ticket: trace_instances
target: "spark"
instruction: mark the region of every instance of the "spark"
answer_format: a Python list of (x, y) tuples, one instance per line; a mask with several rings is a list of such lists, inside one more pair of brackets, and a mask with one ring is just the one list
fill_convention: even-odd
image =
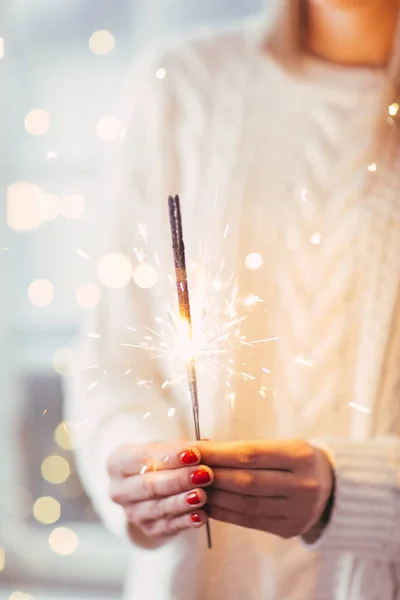
[(241, 372), (240, 375), (242, 375), (245, 379), (245, 380), (247, 379), (254, 380), (257, 378), (244, 372)]
[[(267, 368), (263, 367), (262, 370), (264, 373), (270, 374), (272, 372)], [(276, 339), (278, 339), (277, 337)]]
[(136, 233), (138, 235), (142, 238), (144, 243), (147, 244), (148, 242), (148, 226), (142, 223), (139, 223), (138, 226)]
[(219, 185), (217, 185), (215, 191), (214, 199), (213, 212), (216, 212), (216, 207), (218, 202), (219, 194)]
[(149, 381), (144, 379), (140, 380), (137, 383), (138, 386), (144, 386), (148, 389), (152, 389), (151, 388), (153, 384), (153, 381)]
[(93, 389), (97, 387), (98, 383), (98, 381), (96, 381), (92, 382), (87, 388), (86, 391), (88, 391), (88, 392), (93, 390)]
[(363, 406), (353, 402), (349, 402), (349, 406), (358, 410), (363, 413), (368, 414), (370, 413), (370, 409), (367, 408)]
[(125, 373), (124, 371), (124, 375), (127, 375), (131, 373), (132, 369), (130, 367)]
[(1, 247), (2, 252), (3, 251), (7, 251), (5, 252), (9, 251), (9, 248), (7, 247)]
[(48, 409), (44, 409), (43, 413), (42, 411), (42, 416), (43, 416), (47, 413)]
[(306, 359), (303, 352), (297, 357), (295, 358), (294, 363), (303, 366), (310, 367), (310, 368), (314, 366), (314, 364), (313, 362)]
[(376, 163), (372, 163), (368, 166), (368, 170), (371, 172), (376, 172), (377, 170), (377, 165)]
[(152, 413), (148, 412), (142, 417), (142, 421), (143, 420), (147, 419), (150, 415)]
[(135, 332), (138, 331), (134, 328), (130, 326), (126, 326), (127, 329), (131, 331)]
[(390, 116), (395, 117), (399, 113), (400, 107), (399, 103), (396, 102), (392, 104), (389, 107), (388, 111)]
[(89, 254), (78, 248), (77, 250), (76, 248), (76, 253), (81, 257), (86, 259), (90, 259), (91, 258)]
[(232, 393), (228, 394), (228, 399), (229, 399), (231, 404), (231, 408), (233, 409), (235, 408), (236, 394)]
[(161, 263), (158, 253), (155, 252), (154, 254), (154, 258), (156, 262), (157, 266), (161, 267)]
[(99, 365), (92, 365), (90, 366), (84, 367), (83, 366), (82, 371), (92, 370), (93, 369), (99, 368)]
[(176, 409), (173, 407), (169, 409), (167, 415), (168, 413), (168, 417), (173, 417), (175, 415)]
[(101, 334), (97, 333), (89, 333), (88, 336), (89, 338), (94, 339), (101, 339)]
[(264, 301), (258, 296), (253, 294), (249, 294), (251, 295), (247, 296), (244, 302), (244, 305), (247, 307), (253, 306), (259, 303), (261, 303)]
[(148, 470), (148, 466), (146, 465), (145, 465), (141, 468), (140, 473), (142, 475)]
[(161, 386), (162, 389), (166, 389), (168, 387), (169, 383), (169, 382), (167, 379), (166, 382), (165, 380)]
[(225, 240), (228, 234), (229, 228), (229, 223), (228, 223), (225, 228), (223, 237), (224, 237)]
[(138, 260), (141, 264), (143, 264), (147, 257), (144, 252), (143, 249), (140, 249), (134, 248), (134, 252)]
[(169, 461), (170, 457), (171, 456), (166, 456), (163, 462), (166, 463)]

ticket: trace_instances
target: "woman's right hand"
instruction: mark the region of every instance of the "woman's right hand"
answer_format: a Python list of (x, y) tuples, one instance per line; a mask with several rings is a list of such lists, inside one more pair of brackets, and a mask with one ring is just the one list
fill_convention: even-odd
[(174, 444), (158, 444), (121, 446), (112, 453), (107, 462), (107, 468), (111, 481), (110, 496), (113, 501), (124, 508), (128, 524), (136, 529), (147, 538), (157, 538), (171, 535), (182, 530), (201, 527), (208, 521), (205, 511), (201, 509), (208, 499), (204, 488), (210, 485), (214, 478), (211, 469), (200, 464), (201, 457), (198, 449)]

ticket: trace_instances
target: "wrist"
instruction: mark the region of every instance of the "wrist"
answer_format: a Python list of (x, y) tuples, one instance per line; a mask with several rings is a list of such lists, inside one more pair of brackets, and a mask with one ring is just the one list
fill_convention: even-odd
[(321, 516), (317, 523), (309, 530), (302, 535), (305, 542), (311, 544), (316, 542), (322, 534), (329, 523), (331, 519), (335, 501), (336, 481), (335, 473), (333, 467), (331, 470), (331, 480), (332, 482), (330, 494), (328, 498)]

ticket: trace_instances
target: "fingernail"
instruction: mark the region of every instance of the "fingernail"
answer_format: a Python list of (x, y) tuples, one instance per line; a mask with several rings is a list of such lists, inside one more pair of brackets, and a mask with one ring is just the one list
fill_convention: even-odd
[(180, 460), (183, 464), (188, 465), (198, 463), (199, 459), (196, 453), (192, 450), (186, 450), (182, 452), (181, 452), (179, 456)]
[(201, 523), (201, 519), (199, 514), (197, 513), (192, 513), (191, 515), (191, 519), (193, 523), (197, 524)]
[(203, 469), (194, 472), (191, 476), (191, 480), (194, 485), (205, 485), (211, 482), (211, 478), (210, 474), (207, 470)]
[(186, 496), (186, 502), (190, 505), (196, 505), (200, 503), (200, 499), (197, 493), (198, 492), (192, 492)]

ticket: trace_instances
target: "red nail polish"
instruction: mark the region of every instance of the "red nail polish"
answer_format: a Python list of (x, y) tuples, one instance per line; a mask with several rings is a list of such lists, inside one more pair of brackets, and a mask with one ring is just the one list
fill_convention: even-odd
[(199, 460), (197, 454), (192, 450), (186, 450), (182, 452), (181, 452), (179, 456), (181, 462), (186, 465), (196, 464)]
[(196, 505), (200, 503), (200, 500), (198, 495), (197, 492), (192, 492), (186, 496), (186, 502), (190, 505)]
[(198, 513), (194, 513), (192, 514), (191, 515), (191, 519), (193, 523), (197, 524), (201, 523), (201, 519), (199, 514)]
[(202, 470), (198, 470), (191, 474), (191, 480), (194, 485), (205, 485), (211, 482), (211, 477), (208, 471), (207, 471), (203, 469)]

